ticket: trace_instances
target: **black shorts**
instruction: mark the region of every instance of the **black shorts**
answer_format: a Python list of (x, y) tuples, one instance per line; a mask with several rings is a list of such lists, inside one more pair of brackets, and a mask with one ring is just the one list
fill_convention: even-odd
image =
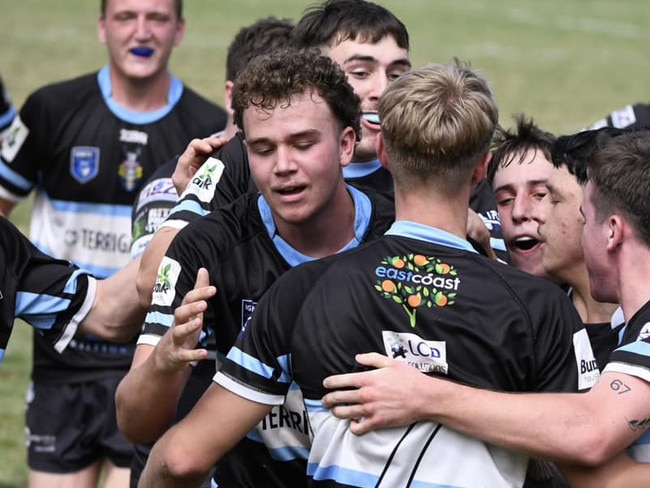
[(86, 383), (68, 384), (31, 384), (27, 397), (26, 426), (26, 435), (29, 468), (38, 471), (61, 474), (76, 472), (85, 468), (97, 461), (107, 458), (118, 467), (129, 468), (134, 448), (119, 431), (117, 425), (114, 395), (121, 378), (117, 376)]

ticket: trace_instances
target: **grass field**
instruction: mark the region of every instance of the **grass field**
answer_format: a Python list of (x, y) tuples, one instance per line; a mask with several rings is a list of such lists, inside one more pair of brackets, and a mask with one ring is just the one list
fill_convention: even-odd
[[(628, 103), (650, 100), (650, 30), (646, 20), (650, 18), (650, 2), (630, 0), (377, 0), (394, 11), (405, 22), (411, 34), (413, 66), (457, 58), (469, 61), (490, 81), (500, 106), (502, 125), (510, 125), (510, 114), (524, 112), (534, 117), (545, 129), (559, 133), (575, 131)], [(99, 2), (88, 0), (23, 0), (2, 3), (0, 37), (0, 72), (16, 106), (20, 106), (30, 92), (44, 84), (98, 69), (106, 62), (105, 50), (96, 40), (96, 20)], [(209, 98), (221, 103), (224, 77), (225, 50), (236, 30), (259, 17), (269, 15), (296, 19), (311, 1), (287, 0), (240, 0), (233, 2), (210, 0), (186, 0), (187, 33), (184, 41), (173, 56), (172, 69), (183, 80)], [(31, 350), (29, 329), (21, 323), (15, 332), (0, 374), (0, 488), (26, 486), (23, 432), (24, 393), (27, 385)], [(29, 208), (28, 204), (18, 208), (12, 219), (24, 228)]]

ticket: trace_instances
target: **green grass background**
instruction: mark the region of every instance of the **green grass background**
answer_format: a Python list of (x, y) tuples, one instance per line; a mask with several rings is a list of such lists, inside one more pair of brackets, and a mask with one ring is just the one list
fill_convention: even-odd
[[(490, 81), (501, 111), (501, 123), (510, 127), (512, 113), (523, 112), (534, 117), (543, 128), (558, 133), (573, 132), (602, 117), (612, 110), (637, 101), (650, 101), (650, 2), (634, 0), (377, 0), (398, 14), (411, 33), (413, 65), (417, 66), (430, 62), (443, 62), (455, 57), (468, 61)], [(23, 0), (0, 3), (0, 72), (16, 106), (20, 107), (29, 93), (43, 84), (68, 78), (100, 68), (106, 61), (105, 48), (96, 41), (96, 22), (100, 1), (84, 0)], [(172, 69), (181, 79), (206, 96), (220, 103), (223, 99), (225, 51), (232, 37), (240, 27), (266, 15), (296, 19), (312, 1), (288, 0), (185, 0), (187, 30), (185, 40), (172, 57)], [(23, 430), (24, 395), (27, 385), (31, 356), (30, 329), (23, 324), (17, 324), (6, 358), (0, 370), (0, 488), (27, 486)], [(11, 218), (25, 229), (29, 207), (29, 203), (18, 207)]]

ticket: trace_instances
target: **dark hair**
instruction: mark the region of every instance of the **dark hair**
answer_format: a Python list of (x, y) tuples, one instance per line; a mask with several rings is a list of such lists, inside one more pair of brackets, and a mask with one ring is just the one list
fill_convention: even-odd
[[(180, 19), (179, 20), (183, 18), (183, 0), (175, 0), (176, 11), (177, 19)], [(108, 0), (101, 0), (100, 7), (100, 13), (102, 17), (105, 16), (106, 12), (106, 8)]]
[(589, 160), (593, 151), (611, 137), (616, 137), (622, 133), (622, 129), (610, 127), (604, 127), (599, 129), (582, 131), (572, 135), (560, 136), (553, 145), (551, 158), (554, 167), (559, 168), (565, 165), (569, 172), (575, 176), (579, 184), (584, 185), (587, 183), (588, 179), (587, 169)]
[(248, 63), (255, 56), (268, 53), (276, 49), (289, 46), (291, 42), (291, 32), (294, 26), (290, 20), (268, 17), (258, 20), (250, 25), (240, 29), (229, 46), (226, 63), (226, 81), (234, 81), (239, 73)]
[(489, 164), (487, 172), (487, 178), (491, 185), (498, 169), (508, 167), (515, 159), (518, 165), (526, 162), (526, 153), (531, 150), (540, 151), (550, 162), (552, 147), (556, 139), (554, 135), (539, 128), (531, 118), (526, 118), (525, 114), (517, 114), (513, 116), (515, 123), (515, 130), (507, 130), (500, 126), (497, 129), (492, 142), (492, 159)]
[(615, 213), (621, 213), (628, 219), (640, 238), (646, 245), (650, 247), (650, 200), (648, 196), (650, 192), (650, 130), (622, 130), (617, 134), (603, 137), (599, 135), (597, 143), (588, 160), (588, 177), (594, 188), (592, 199), (596, 213), (596, 217), (599, 222)]
[(400, 48), (409, 50), (409, 37), (406, 27), (394, 14), (384, 7), (364, 0), (327, 0), (321, 4), (313, 6), (305, 10), (303, 17), (299, 20), (293, 33), (294, 42), (298, 48), (320, 47), (324, 45), (332, 46), (346, 40), (376, 43), (388, 35), (392, 36)]
[(271, 110), (278, 106), (290, 103), (292, 96), (313, 91), (322, 97), (327, 103), (334, 116), (343, 128), (351, 126), (359, 139), (360, 133), (360, 101), (347, 80), (345, 74), (335, 62), (314, 50), (281, 49), (252, 59), (240, 73), (235, 82), (232, 93), (232, 108), (234, 112), (234, 121), (245, 136), (245, 127), (243, 121), (243, 113), (248, 107), (253, 106), (266, 110)]

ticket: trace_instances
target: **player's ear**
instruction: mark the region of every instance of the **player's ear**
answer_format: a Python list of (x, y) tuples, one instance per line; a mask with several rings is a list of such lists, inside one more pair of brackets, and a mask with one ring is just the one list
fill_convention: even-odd
[(106, 20), (104, 15), (100, 15), (98, 19), (97, 30), (97, 34), (98, 40), (101, 44), (105, 44), (106, 42)]
[(488, 151), (487, 153), (480, 158), (476, 165), (472, 174), (471, 182), (472, 188), (473, 188), (485, 178), (487, 174), (487, 168), (492, 158), (492, 153)]
[(383, 138), (381, 131), (376, 138), (376, 146), (378, 158), (380, 162), (385, 169), (390, 170), (388, 160), (388, 156)]
[(227, 111), (232, 118), (234, 112), (232, 108), (232, 91), (234, 84), (234, 82), (230, 80), (225, 81), (224, 94), (224, 99), (225, 107)]
[(356, 143), (356, 133), (352, 127), (348, 126), (341, 132), (339, 144), (340, 144), (340, 158), (341, 166), (347, 166), (351, 161), (353, 156)]

